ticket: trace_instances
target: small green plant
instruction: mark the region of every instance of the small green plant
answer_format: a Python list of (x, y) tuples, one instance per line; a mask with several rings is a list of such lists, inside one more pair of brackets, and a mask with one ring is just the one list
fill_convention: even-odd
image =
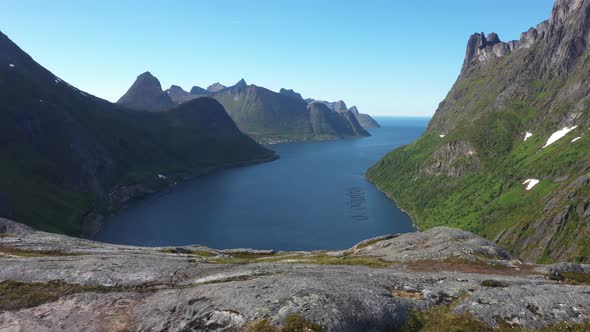
[(489, 287), (502, 288), (510, 286), (507, 283), (495, 280), (485, 280), (481, 282), (481, 285), (485, 287)]

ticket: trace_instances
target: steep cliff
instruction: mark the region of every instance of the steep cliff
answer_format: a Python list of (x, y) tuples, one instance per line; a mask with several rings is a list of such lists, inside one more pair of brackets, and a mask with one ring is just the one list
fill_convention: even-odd
[(541, 261), (567, 260), (590, 262), (590, 208), (588, 201), (590, 186), (587, 180), (590, 170), (590, 144), (588, 132), (590, 123), (590, 0), (557, 0), (550, 19), (522, 34), (519, 40), (505, 43), (495, 34), (476, 33), (469, 39), (464, 63), (458, 80), (436, 111), (424, 135), (417, 141), (390, 153), (368, 171), (368, 177), (397, 201), (400, 206), (410, 213), (419, 227), (428, 228), (440, 225), (449, 225), (470, 230), (494, 240), (523, 258)]

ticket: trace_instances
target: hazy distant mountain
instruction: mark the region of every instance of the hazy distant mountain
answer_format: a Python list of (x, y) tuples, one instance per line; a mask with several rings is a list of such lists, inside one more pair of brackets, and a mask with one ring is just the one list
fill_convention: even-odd
[(377, 121), (373, 119), (370, 115), (361, 113), (360, 113), (355, 105), (348, 109), (354, 114), (358, 121), (361, 125), (362, 126), (367, 129), (372, 128), (380, 128), (380, 126)]
[(180, 87), (175, 85), (172, 85), (169, 89), (165, 91), (171, 99), (175, 104), (181, 104), (188, 101), (198, 97), (200, 96), (191, 93), (184, 90)]
[(358, 110), (356, 106), (353, 106), (348, 110), (345, 102), (341, 100), (336, 102), (330, 102), (308, 98), (306, 101), (307, 103), (317, 102), (321, 103), (325, 105), (329, 108), (333, 110), (338, 112), (349, 111), (353, 113), (357, 120), (361, 125), (364, 129), (376, 128), (380, 128), (380, 125), (370, 115), (361, 113)]
[[(310, 114), (307, 103), (302, 98), (295, 98), (288, 94), (274, 92), (264, 88), (253, 85), (241, 86), (224, 89), (211, 95), (221, 103), (241, 130), (249, 135), (258, 139), (300, 140), (321, 139), (334, 139), (346, 137), (365, 136), (369, 135), (365, 130), (351, 129), (354, 125), (343, 125), (349, 122), (344, 116), (333, 111), (327, 115), (313, 118)], [(314, 119), (321, 121), (321, 123), (314, 123)], [(341, 120), (333, 120), (334, 117)]]
[(309, 106), (310, 117), (313, 130), (318, 137), (338, 137), (371, 136), (358, 122), (352, 113), (347, 111), (340, 113), (329, 108), (324, 104), (320, 102), (312, 102)]
[(241, 79), (241, 80), (237, 82), (234, 86), (231, 87), (233, 88), (240, 88), (247, 87), (248, 85), (244, 79)]
[(117, 102), (119, 104), (128, 108), (138, 110), (157, 111), (161, 111), (169, 109), (175, 105), (172, 99), (164, 92), (158, 79), (149, 72), (146, 72), (138, 76), (136, 80), (130, 88)]
[(200, 95), (198, 96), (206, 95), (210, 92), (209, 91), (200, 87), (196, 86), (193, 86), (190, 91), (191, 94), (194, 95)]
[[(0, 217), (9, 217), (43, 230), (80, 235), (84, 219), (92, 221), (96, 213), (110, 213), (122, 199), (164, 188), (168, 181), (176, 181), (220, 167), (270, 159), (275, 155), (240, 132), (219, 103), (212, 98), (197, 98), (165, 112), (134, 111), (90, 95), (66, 83), (41, 66), (0, 32), (0, 133), (0, 158), (2, 165), (0, 176)], [(123, 102), (147, 91), (158, 95), (159, 83), (149, 74), (142, 74)], [(149, 94), (144, 99), (160, 105), (160, 100)], [(139, 108), (154, 109), (152, 104), (143, 104)], [(168, 180), (163, 180), (158, 174), (165, 176)]]
[(211, 93), (217, 92), (226, 88), (227, 87), (217, 82), (209, 86), (207, 89), (208, 92)]
[[(314, 131), (307, 102), (297, 93), (292, 90), (281, 89), (280, 94), (254, 85), (249, 85), (242, 79), (229, 88), (217, 82), (205, 90), (194, 86), (192, 90), (196, 93), (187, 92), (180, 87), (173, 85), (164, 94), (175, 104), (181, 104), (200, 96), (198, 93), (203, 93), (214, 98), (222, 103), (227, 112), (241, 130), (250, 136), (265, 142), (272, 142), (323, 139), (335, 139), (344, 137), (365, 136), (369, 135), (366, 131), (342, 129), (347, 127), (332, 122), (332, 126), (317, 126)], [(150, 75), (142, 74), (130, 90), (134, 95), (141, 95), (141, 101), (159, 101), (162, 93), (156, 78)], [(347, 112), (346, 105), (342, 100), (334, 103), (322, 102), (329, 106), (330, 110), (338, 109), (335, 115), (349, 122), (346, 115), (338, 113)], [(350, 112), (361, 125), (368, 122), (361, 114)], [(150, 89), (141, 87), (148, 86), (145, 82), (149, 82)], [(326, 128), (327, 132), (323, 132), (321, 128)], [(141, 94), (135, 92), (141, 90)], [(146, 105), (140, 105), (145, 109)], [(157, 109), (152, 106), (151, 110)], [(132, 105), (140, 104), (136, 102)]]
[(279, 92), (280, 94), (292, 97), (299, 99), (303, 99), (301, 95), (301, 94), (298, 93), (291, 89), (287, 89), (281, 88)]

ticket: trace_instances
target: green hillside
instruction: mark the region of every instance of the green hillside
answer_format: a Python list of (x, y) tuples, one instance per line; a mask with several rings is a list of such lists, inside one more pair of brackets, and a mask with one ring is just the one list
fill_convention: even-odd
[[(458, 80), (437, 110), (425, 134), (415, 142), (390, 153), (368, 171), (368, 178), (393, 197), (401, 208), (407, 211), (421, 229), (444, 225), (470, 230), (495, 241), (526, 259), (541, 261), (566, 260), (590, 263), (590, 139), (588, 132), (590, 120), (590, 54), (586, 37), (581, 31), (588, 31), (589, 4), (579, 4), (585, 8), (565, 8), (558, 2), (550, 20), (524, 34), (520, 41), (501, 43), (496, 36), (475, 34), (469, 41), (465, 65)], [(560, 139), (544, 148), (551, 136), (564, 128), (573, 129)], [(537, 178), (540, 183), (528, 190), (524, 181)]]

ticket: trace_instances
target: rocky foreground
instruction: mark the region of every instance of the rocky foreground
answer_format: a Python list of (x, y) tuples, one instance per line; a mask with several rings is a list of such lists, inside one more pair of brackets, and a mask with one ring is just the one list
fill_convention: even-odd
[(427, 315), (416, 314), (433, 310), (474, 322), (485, 328), (513, 326), (526, 329), (551, 328), (562, 322), (585, 325), (590, 315), (590, 265), (562, 264), (542, 266), (523, 263), (492, 243), (468, 232), (440, 227), (426, 232), (387, 236), (365, 241), (348, 250), (328, 252), (281, 252), (246, 250), (217, 250), (200, 246), (148, 248), (112, 245), (37, 231), (17, 223), (0, 218), (0, 331), (228, 331), (283, 325), (288, 317), (298, 317), (313, 330), (319, 326), (326, 331), (392, 331), (410, 323), (425, 327)]

